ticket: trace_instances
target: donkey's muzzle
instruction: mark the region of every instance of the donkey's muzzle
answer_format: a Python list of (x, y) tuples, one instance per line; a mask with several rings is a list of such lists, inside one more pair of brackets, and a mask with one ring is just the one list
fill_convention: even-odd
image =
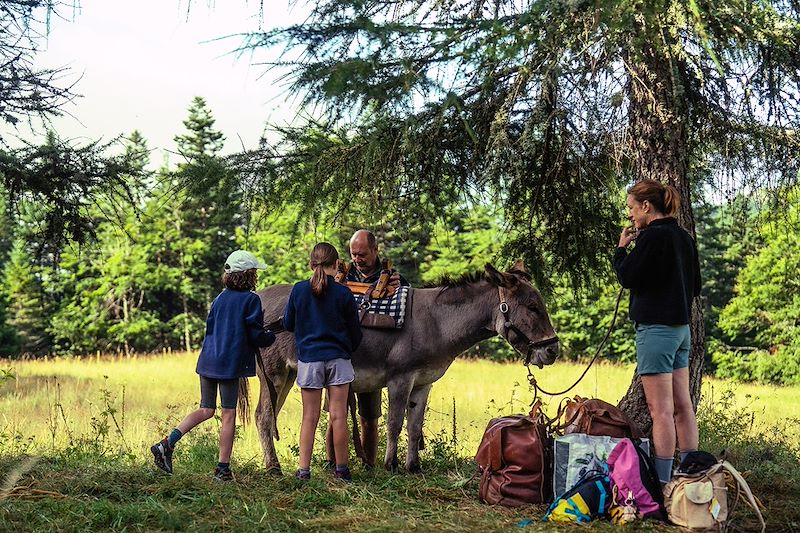
[(539, 368), (541, 368), (545, 365), (549, 365), (554, 363), (559, 353), (559, 345), (557, 336), (553, 338), (530, 344), (530, 363), (534, 364)]

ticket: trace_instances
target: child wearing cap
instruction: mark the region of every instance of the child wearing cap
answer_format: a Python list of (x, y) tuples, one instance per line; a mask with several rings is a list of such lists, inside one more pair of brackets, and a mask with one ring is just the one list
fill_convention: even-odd
[(256, 350), (273, 344), (275, 335), (263, 327), (263, 314), (260, 298), (254, 293), (258, 269), (265, 269), (266, 265), (260, 262), (250, 253), (243, 250), (237, 250), (230, 254), (225, 263), (222, 278), (224, 289), (213, 301), (206, 323), (206, 332), (196, 368), (200, 381), (201, 396), (199, 408), (187, 415), (179, 425), (166, 437), (151, 447), (155, 465), (168, 474), (172, 473), (172, 455), (178, 440), (197, 425), (213, 417), (216, 410), (217, 390), (220, 396), (222, 425), (219, 440), (219, 461), (214, 473), (214, 479), (221, 481), (234, 480), (229, 466), (234, 437), (239, 378), (255, 376)]
[(330, 424), (332, 428), (335, 458), (335, 478), (350, 482), (346, 412), (349, 387), (354, 378), (354, 371), (350, 359), (352, 353), (358, 346), (362, 337), (356, 302), (350, 290), (334, 281), (338, 256), (336, 249), (328, 243), (319, 243), (313, 248), (308, 266), (314, 271), (312, 278), (294, 285), (285, 308), (283, 321), (286, 330), (294, 332), (298, 360), (297, 383), (301, 390), (303, 414), (300, 434), (299, 467), (295, 477), (302, 479), (310, 479), (310, 464), (315, 434), (320, 415), (320, 406), (323, 387), (328, 389)]

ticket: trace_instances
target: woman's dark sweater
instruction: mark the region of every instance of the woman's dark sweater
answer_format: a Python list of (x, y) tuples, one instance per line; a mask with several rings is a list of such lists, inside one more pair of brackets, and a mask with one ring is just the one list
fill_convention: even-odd
[(629, 316), (634, 322), (648, 324), (681, 325), (690, 323), (692, 298), (700, 294), (701, 284), (699, 261), (695, 243), (691, 236), (678, 225), (674, 217), (653, 220), (646, 229), (641, 230), (630, 253), (618, 246), (613, 259), (613, 265), (620, 283), (624, 287), (630, 289), (630, 299)]

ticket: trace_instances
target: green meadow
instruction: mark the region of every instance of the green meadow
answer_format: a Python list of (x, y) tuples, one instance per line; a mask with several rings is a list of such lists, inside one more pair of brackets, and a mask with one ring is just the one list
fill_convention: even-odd
[[(525, 369), (520, 363), (495, 363), (482, 360), (457, 360), (431, 391), (425, 432), (428, 445), (423, 454), (424, 476), (391, 475), (354, 466), (355, 483), (342, 488), (318, 467), (307, 487), (286, 476), (277, 479), (262, 469), (260, 445), (254, 423), (239, 426), (232, 467), (237, 474), (237, 483), (219, 487), (209, 479), (216, 460), (216, 421), (210, 421), (185, 437), (176, 450), (174, 476), (165, 477), (151, 467), (148, 447), (198, 404), (199, 394), (194, 354), (181, 353), (125, 358), (102, 357), (0, 362), (0, 461), (3, 483), (0, 499), (0, 530), (124, 530), (223, 530), (236, 524), (240, 530), (324, 530), (333, 527), (345, 530), (440, 530), (506, 529), (525, 519), (540, 519), (544, 508), (492, 509), (479, 503), (471, 460), (490, 417), (528, 411), (532, 396)], [(800, 400), (800, 388), (756, 386), (706, 380), (700, 412), (704, 444), (716, 453), (727, 447), (746, 472), (750, 463), (764, 465), (763, 450), (771, 450), (772, 470), (759, 470), (752, 476), (755, 492), (787, 489), (773, 478), (797, 462), (798, 421), (795, 412)], [(627, 390), (633, 368), (597, 364), (571, 393), (617, 402)], [(280, 414), (278, 451), (285, 473), (294, 471), (301, 409), (298, 389), (293, 390)], [(585, 366), (561, 362), (545, 369), (533, 369), (540, 386), (557, 391), (573, 383)], [(544, 398), (547, 411), (554, 415), (559, 399)], [(257, 401), (257, 380), (250, 379), (251, 407)], [(322, 423), (314, 456), (322, 462)], [(634, 528), (657, 529), (664, 527), (641, 523)], [(609, 526), (598, 522), (591, 528), (601, 530)]]
[[(70, 358), (2, 362), (0, 366), (11, 376), (0, 387), (0, 429), (4, 437), (15, 436), (33, 451), (42, 453), (68, 445), (69, 439), (91, 433), (93, 424), (106, 414), (113, 434), (122, 438), (133, 454), (145, 454), (150, 444), (199, 404), (199, 384), (195, 372), (196, 354), (177, 353), (163, 356)], [(445, 434), (459, 444), (467, 454), (475, 450), (488, 420), (494, 416), (526, 412), (533, 397), (528, 383), (526, 370), (522, 364), (458, 359), (431, 390), (425, 432), (430, 435)], [(704, 401), (714, 402), (732, 393), (735, 406), (747, 409), (754, 419), (753, 431), (765, 430), (793, 417), (800, 402), (800, 387), (781, 387), (727, 383), (707, 378), (703, 386)], [(634, 367), (597, 364), (569, 394), (600, 398), (615, 404), (627, 390)], [(279, 428), (282, 438), (278, 445), (282, 461), (290, 465), (295, 458), (291, 448), (297, 441), (301, 410), (299, 390), (294, 388), (279, 416)], [(586, 366), (580, 364), (561, 363), (532, 371), (545, 390), (564, 390), (576, 380)], [(248, 459), (261, 454), (255, 425), (250, 423), (241, 428), (234, 455)], [(252, 377), (249, 381), (251, 406), (255, 406), (258, 396), (258, 380)], [(554, 415), (560, 398), (544, 397), (543, 401), (549, 414)]]

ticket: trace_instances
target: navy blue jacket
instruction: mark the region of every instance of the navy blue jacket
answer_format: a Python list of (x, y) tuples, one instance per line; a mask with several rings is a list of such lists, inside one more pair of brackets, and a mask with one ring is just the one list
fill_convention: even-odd
[(638, 236), (634, 247), (629, 254), (625, 248), (617, 248), (613, 261), (618, 280), (623, 287), (630, 289), (629, 317), (636, 322), (646, 324), (681, 325), (690, 323), (692, 298), (700, 294), (701, 284), (699, 261), (695, 243), (689, 234), (679, 227), (675, 218), (669, 217), (652, 221)]
[(333, 277), (328, 275), (326, 293), (319, 297), (313, 296), (310, 280), (297, 283), (293, 287), (283, 314), (285, 330), (294, 332), (298, 360), (304, 362), (326, 361), (338, 358), (349, 358), (359, 345), (362, 337), (356, 302), (350, 290), (334, 281)]
[(215, 379), (232, 379), (255, 376), (255, 360), (257, 348), (272, 345), (276, 335), (263, 329), (263, 312), (259, 297), (252, 291), (224, 289), (213, 301), (206, 324), (206, 332), (196, 369), (197, 373), (205, 377)]

